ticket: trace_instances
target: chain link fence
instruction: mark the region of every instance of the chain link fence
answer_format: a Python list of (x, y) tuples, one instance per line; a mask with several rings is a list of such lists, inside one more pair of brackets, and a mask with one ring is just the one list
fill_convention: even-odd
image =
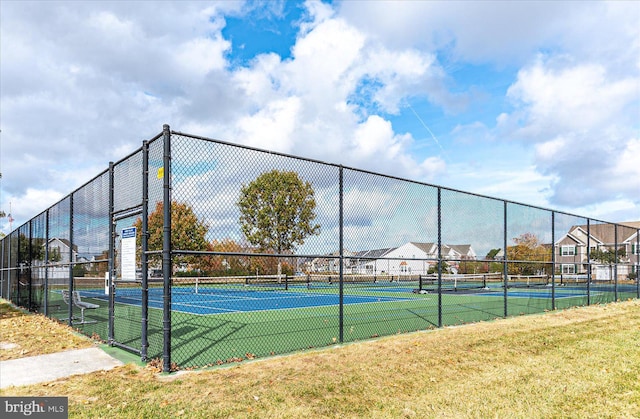
[(144, 360), (161, 358), (165, 370), (222, 364), (388, 335), (640, 297), (640, 225), (625, 226), (375, 173), (174, 132), (166, 125), (163, 132), (74, 192), (0, 240), (0, 296), (30, 310), (64, 322), (93, 337), (138, 354)]

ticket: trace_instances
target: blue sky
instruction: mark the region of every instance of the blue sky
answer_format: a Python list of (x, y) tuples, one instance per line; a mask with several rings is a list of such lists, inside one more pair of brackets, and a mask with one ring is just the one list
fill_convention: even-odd
[[(292, 2), (171, 2), (36, 2), (5, 0), (0, 3), (0, 163), (1, 179), (0, 210), (12, 213), (15, 228), (53, 204), (159, 132), (165, 122), (180, 131), (283, 152), (615, 222), (640, 220), (640, 2), (480, 2)], [(6, 217), (0, 221), (1, 232), (10, 232)]]

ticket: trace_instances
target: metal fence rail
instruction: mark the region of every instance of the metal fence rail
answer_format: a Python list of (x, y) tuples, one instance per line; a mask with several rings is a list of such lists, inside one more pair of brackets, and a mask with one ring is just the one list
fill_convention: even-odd
[(242, 146), (172, 131), (166, 125), (161, 133), (57, 203), (0, 240), (0, 296), (26, 308), (64, 322), (93, 337), (139, 354), (142, 359), (162, 358), (164, 370), (220, 364), (392, 334), (640, 297), (640, 225), (626, 226), (324, 162)]

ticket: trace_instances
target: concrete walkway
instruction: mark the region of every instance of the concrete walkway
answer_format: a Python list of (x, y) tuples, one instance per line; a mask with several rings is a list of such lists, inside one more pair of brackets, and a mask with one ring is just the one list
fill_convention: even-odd
[(82, 374), (103, 370), (108, 370), (124, 364), (123, 362), (111, 356), (97, 346), (92, 348), (81, 349), (4, 361), (0, 361), (0, 388), (6, 388), (12, 386), (20, 386), (52, 381), (73, 375)]

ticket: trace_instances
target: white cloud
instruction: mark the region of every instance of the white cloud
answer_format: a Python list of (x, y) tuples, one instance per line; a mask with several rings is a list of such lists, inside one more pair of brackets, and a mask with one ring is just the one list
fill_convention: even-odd
[(400, 8), (395, 1), (380, 1), (356, 2), (344, 1), (339, 4), (339, 14), (359, 29), (391, 49), (417, 48), (431, 50), (444, 50), (458, 62), (490, 62), (502, 65), (509, 63), (524, 64), (531, 55), (541, 50), (564, 50), (589, 59), (604, 56), (605, 60), (632, 60), (637, 66), (638, 56), (633, 53), (639, 41), (637, 27), (640, 8), (637, 2), (606, 2), (538, 1), (516, 2), (492, 1), (458, 2), (404, 2)]
[[(399, 147), (397, 139), (394, 139), (394, 135), (391, 124), (378, 116), (371, 116), (357, 128), (354, 134), (353, 141), (355, 148), (361, 156), (365, 159), (378, 156), (385, 153), (389, 153), (391, 158), (397, 155)], [(387, 147), (391, 144), (390, 148)]]
[[(443, 70), (446, 82), (454, 87), (457, 70), (466, 62), (489, 63), (495, 66), (521, 66), (506, 95), (513, 108), (496, 114), (496, 127), (487, 126), (486, 121), (472, 121), (456, 126), (452, 133), (457, 145), (464, 148), (484, 144), (488, 147), (511, 147), (513, 140), (524, 140), (518, 155), (505, 156), (497, 149), (493, 152), (457, 150), (446, 153), (457, 160), (448, 166), (447, 176), (437, 178), (446, 184), (466, 185), (473, 190), (544, 205), (571, 209), (597, 202), (618, 202), (620, 195), (638, 197), (636, 164), (628, 158), (635, 146), (631, 138), (637, 137), (637, 122), (640, 112), (638, 97), (640, 90), (640, 38), (638, 30), (640, 4), (636, 2), (481, 2), (467, 3), (445, 2), (414, 2), (397, 7), (384, 2), (341, 2), (338, 14), (381, 45), (393, 50), (414, 48), (439, 52), (438, 57), (444, 64), (434, 61), (431, 68)], [(492, 156), (513, 161), (513, 169), (502, 173), (484, 162)], [(463, 165), (460, 158), (468, 158), (467, 178), (454, 171)], [(430, 85), (429, 96), (432, 103), (447, 107), (433, 98), (435, 87)], [(476, 175), (491, 187), (474, 187)], [(502, 175), (509, 177), (509, 182), (498, 182)], [(461, 97), (463, 105), (474, 96)], [(531, 191), (544, 191), (542, 195), (533, 195)], [(506, 162), (498, 165), (505, 170)], [(480, 80), (480, 92), (485, 88)]]
[(535, 148), (537, 157), (542, 160), (547, 160), (558, 159), (563, 151), (566, 150), (566, 145), (567, 141), (563, 138), (555, 138), (555, 139), (541, 143), (537, 144)]
[(234, 137), (246, 144), (258, 147), (271, 149), (275, 151), (287, 152), (291, 150), (294, 139), (293, 135), (298, 119), (301, 105), (300, 100), (296, 97), (290, 97), (283, 99), (274, 101), (263, 105), (264, 106), (260, 111), (253, 115), (240, 118), (236, 125), (237, 132)]
[(518, 121), (523, 126), (516, 134), (528, 138), (539, 138), (554, 133), (587, 131), (598, 128), (619, 118), (624, 108), (630, 106), (636, 98), (639, 79), (628, 77), (621, 79), (613, 79), (607, 75), (606, 69), (602, 64), (562, 65), (557, 69), (557, 62), (546, 62), (540, 57), (533, 66), (525, 68), (520, 71), (516, 82), (508, 89), (507, 96), (515, 102), (517, 107), (526, 109), (525, 120)]
[(204, 76), (213, 70), (219, 70), (224, 69), (227, 63), (224, 54), (230, 47), (230, 43), (223, 39), (198, 38), (187, 41), (179, 46), (178, 61), (182, 64), (186, 71), (190, 72), (195, 76)]
[[(331, 161), (336, 161), (365, 168), (386, 169), (398, 175), (427, 179), (442, 170), (443, 162), (431, 159), (420, 163), (409, 154), (409, 147), (413, 141), (411, 135), (395, 133), (389, 121), (378, 115), (369, 115), (365, 107), (378, 105), (389, 111), (395, 111), (406, 95), (427, 94), (423, 84), (431, 79), (433, 56), (414, 50), (392, 51), (370, 43), (365, 36), (342, 19), (332, 17), (330, 13), (321, 11), (312, 16), (319, 16), (301, 32), (292, 51), (292, 58), (284, 61), (273, 54), (260, 56), (251, 63), (251, 67), (234, 70), (232, 80), (246, 92), (249, 103), (245, 109), (253, 114), (230, 121), (227, 133), (230, 137), (249, 144)], [(351, 103), (352, 98), (360, 94), (359, 88), (372, 81), (376, 85), (371, 100), (356, 104)]]
[(621, 193), (638, 193), (638, 164), (633, 165), (628, 157), (636, 146), (630, 138), (633, 134), (634, 114), (638, 115), (638, 90), (640, 86), (640, 76), (631, 77), (627, 75), (617, 78), (608, 72), (603, 63), (575, 63), (571, 60), (562, 59), (548, 60), (538, 57), (534, 64), (521, 70), (516, 81), (508, 90), (508, 96), (515, 104), (515, 110), (512, 114), (499, 116), (498, 130), (511, 138), (525, 140), (534, 144), (536, 168), (542, 173), (553, 176), (552, 190), (549, 198), (551, 204), (571, 207), (617, 199)]
[[(66, 194), (54, 189), (45, 189), (27, 188), (22, 195), (18, 196), (12, 195), (3, 198), (7, 202), (11, 203), (11, 212), (12, 218), (17, 221), (13, 224), (13, 228), (17, 228), (25, 221), (38, 215), (44, 211), (52, 204), (63, 198)], [(8, 218), (2, 218), (3, 230), (8, 233)], [(7, 205), (5, 212), (9, 215), (9, 206)]]
[(640, 165), (638, 159), (640, 156), (640, 138), (636, 138), (628, 141), (624, 149), (620, 152), (618, 160), (613, 172), (616, 177), (628, 179), (631, 190), (635, 190), (636, 192), (640, 192)]
[[(241, 17), (248, 6), (241, 2), (164, 2), (161, 7), (151, 2), (2, 2), (0, 33), (2, 95), (3, 207), (9, 197), (22, 205), (28, 195), (42, 209), (81, 184), (161, 130), (163, 123), (170, 123), (174, 129), (420, 180), (455, 180), (462, 189), (475, 182), (470, 171), (466, 183), (454, 169), (476, 164), (486, 192), (532, 201), (531, 191), (545, 190), (552, 204), (583, 207), (597, 201), (637, 198), (636, 168), (640, 39), (637, 28), (638, 2), (465, 2), (345, 2), (334, 5), (309, 0), (290, 58), (284, 59), (275, 54), (259, 55), (245, 67), (232, 66), (228, 58), (234, 47), (221, 33), (228, 15)], [(496, 125), (467, 119), (457, 124), (451, 146), (443, 139), (449, 161), (438, 155), (418, 155), (415, 135), (392, 124), (387, 114), (401, 114), (413, 99), (426, 100), (438, 112), (448, 115), (463, 112), (477, 97), (455, 87), (459, 69), (471, 61), (521, 68), (508, 93), (512, 108), (505, 107), (496, 112)], [(523, 138), (522, 156), (513, 156), (515, 168), (527, 167), (522, 176), (513, 176), (518, 170), (491, 171), (490, 154), (502, 154), (495, 146)], [(494, 182), (496, 176), (514, 177), (512, 182)], [(588, 192), (576, 197), (571, 190)], [(283, 11), (274, 5), (273, 16)]]
[(493, 2), (489, 1), (471, 2), (408, 2), (397, 8), (395, 2), (383, 1), (366, 2), (366, 8), (362, 2), (347, 2), (340, 3), (340, 14), (345, 16), (359, 28), (394, 49), (412, 47), (431, 49), (452, 48), (454, 54), (461, 60), (479, 61), (498, 60), (503, 61), (508, 57), (521, 59), (526, 56), (539, 45), (547, 42), (560, 32), (566, 22), (566, 15), (569, 10), (574, 11), (585, 6), (558, 2)]

